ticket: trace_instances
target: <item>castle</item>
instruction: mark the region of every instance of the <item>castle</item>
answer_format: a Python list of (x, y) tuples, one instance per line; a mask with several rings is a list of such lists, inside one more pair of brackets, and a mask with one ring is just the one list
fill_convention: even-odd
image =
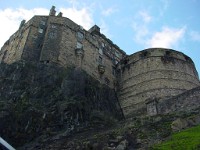
[(48, 16), (35, 16), (26, 23), (24, 19), (20, 25), (18, 30), (7, 40), (1, 49), (0, 54), (0, 62), (10, 64), (21, 60), (44, 63), (55, 63), (65, 67), (73, 67), (82, 69), (101, 83), (106, 85), (116, 90), (123, 111), (126, 118), (130, 117), (137, 114), (141, 114), (145, 111), (150, 115), (154, 115), (158, 113), (157, 102), (168, 98), (185, 92), (196, 87), (200, 86), (199, 78), (193, 62), (189, 57), (182, 53), (174, 50), (161, 48), (152, 48), (141, 51), (131, 55), (128, 55), (104, 35), (100, 32), (100, 28), (96, 25), (87, 31), (82, 26), (78, 25), (71, 20), (65, 17), (63, 17), (61, 12), (56, 16), (55, 8), (53, 5)]

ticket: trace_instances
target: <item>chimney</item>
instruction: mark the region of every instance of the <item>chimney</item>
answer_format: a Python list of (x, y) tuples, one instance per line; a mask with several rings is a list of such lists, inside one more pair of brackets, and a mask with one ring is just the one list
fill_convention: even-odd
[(63, 13), (62, 12), (58, 12), (60, 13), (56, 16), (58, 17), (62, 17)]
[(52, 6), (52, 8), (50, 10), (49, 16), (55, 16), (56, 12), (55, 10), (55, 6)]

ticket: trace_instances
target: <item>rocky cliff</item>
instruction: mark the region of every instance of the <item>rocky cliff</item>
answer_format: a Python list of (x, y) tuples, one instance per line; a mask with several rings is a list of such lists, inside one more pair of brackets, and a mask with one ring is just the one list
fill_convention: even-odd
[(10, 65), (6, 64), (0, 64), (0, 121), (0, 136), (3, 138), (15, 147), (19, 147), (39, 137), (46, 137), (61, 133), (67, 135), (84, 130), (95, 128), (102, 128), (113, 124), (118, 120), (123, 119), (123, 114), (117, 99), (115, 91), (104, 85), (102, 85), (97, 81), (92, 78), (83, 71), (73, 68), (64, 68), (54, 64), (43, 64), (20, 61)]

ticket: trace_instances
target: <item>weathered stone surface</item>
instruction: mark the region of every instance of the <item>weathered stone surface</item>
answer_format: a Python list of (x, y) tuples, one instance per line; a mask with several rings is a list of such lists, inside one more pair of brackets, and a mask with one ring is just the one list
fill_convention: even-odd
[[(101, 83), (106, 84), (112, 88), (114, 88), (115, 74), (115, 66), (126, 54), (119, 47), (112, 43), (106, 36), (99, 32), (94, 32), (88, 31), (84, 29), (79, 25), (75, 23), (71, 20), (65, 17), (52, 15), (47, 16), (35, 16), (17, 30), (4, 45), (1, 49), (0, 54), (0, 62), (2, 62), (10, 64), (17, 61), (22, 60), (47, 63), (51, 63), (51, 62), (59, 64), (65, 67), (74, 66), (81, 68), (87, 72), (91, 76), (100, 81)], [(105, 66), (104, 74), (99, 73), (98, 68), (99, 64)], [(80, 58), (76, 51), (77, 49), (81, 49), (84, 53)], [(52, 9), (49, 14), (52, 14)], [(98, 28), (96, 25), (94, 27)]]
[[(126, 118), (136, 115), (142, 115), (147, 114), (139, 110), (146, 107), (145, 102), (148, 99), (154, 99), (152, 98), (162, 99), (166, 97), (170, 97), (175, 96), (193, 88), (200, 86), (198, 75), (196, 71), (195, 67), (191, 59), (182, 53), (169, 49), (155, 48), (151, 48), (136, 53), (129, 56), (123, 61), (118, 66), (121, 72), (119, 82), (120, 80), (120, 86), (118, 92), (120, 102)], [(142, 114), (139, 113), (142, 112)]]
[(175, 112), (193, 112), (193, 110), (197, 109), (200, 105), (200, 86), (195, 88), (194, 88), (183, 93), (168, 99), (162, 99), (157, 103), (158, 113), (161, 114), (165, 114)]
[(179, 118), (177, 119), (176, 120), (172, 122), (171, 127), (173, 131), (179, 131), (186, 128), (188, 125), (188, 124), (187, 120), (186, 120)]
[(49, 136), (56, 135), (59, 131), (64, 130), (60, 136), (67, 136), (72, 133), (87, 129), (87, 127), (95, 127), (97, 126), (102, 127), (114, 124), (118, 119), (122, 119), (123, 116), (115, 91), (104, 85), (102, 85), (84, 72), (73, 68), (66, 69), (54, 64), (47, 64), (49, 65), (35, 63), (20, 62), (9, 65), (5, 64), (0, 64), (0, 86), (1, 84), (0, 93), (0, 135), (15, 147), (20, 146), (42, 135)]
[(127, 148), (128, 143), (125, 139), (124, 141), (119, 142), (121, 143), (116, 147), (116, 150), (126, 150)]

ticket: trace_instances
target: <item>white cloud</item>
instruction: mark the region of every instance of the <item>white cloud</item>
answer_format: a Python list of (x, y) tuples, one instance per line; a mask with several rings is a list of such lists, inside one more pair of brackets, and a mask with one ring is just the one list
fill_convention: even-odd
[(67, 2), (68, 2), (73, 5), (73, 6), (78, 4), (78, 1), (76, 0), (67, 0)]
[(152, 20), (152, 17), (145, 11), (140, 11), (139, 13), (140, 17), (142, 17), (143, 22), (148, 23)]
[(109, 7), (111, 8), (104, 9), (102, 12), (103, 15), (105, 16), (109, 16), (118, 10), (114, 7)]
[(149, 31), (146, 24), (138, 23), (134, 22), (132, 25), (132, 26), (134, 33), (134, 40), (138, 43), (143, 44), (145, 42), (145, 38), (149, 33)]
[(191, 38), (193, 41), (197, 41), (200, 42), (200, 32), (195, 31), (191, 31), (189, 34)]
[(163, 27), (162, 30), (162, 31), (154, 33), (154, 34), (151, 39), (146, 42), (148, 43), (146, 43), (148, 47), (159, 47), (170, 48), (175, 45), (183, 38), (186, 28), (184, 27), (177, 29), (167, 27)]
[(73, 8), (61, 8), (60, 10), (63, 14), (63, 16), (67, 17), (72, 20), (76, 23), (82, 26), (86, 29), (88, 30), (94, 23), (93, 18), (92, 20), (92, 15), (88, 9), (86, 8), (79, 9)]
[(133, 22), (132, 24), (132, 28), (134, 32), (134, 41), (140, 44), (144, 44), (146, 40), (145, 40), (147, 36), (150, 32), (149, 31), (149, 24), (152, 20), (152, 18), (149, 14), (149, 13), (143, 10), (142, 10), (137, 13), (136, 14), (132, 22)]
[(47, 15), (49, 11), (49, 10), (42, 8), (37, 8), (29, 10), (27, 9), (22, 8), (14, 9), (6, 8), (8, 9), (0, 10), (0, 18), (1, 22), (0, 27), (0, 36), (1, 34), (0, 43), (0, 47), (2, 47), (5, 41), (16, 31), (17, 31), (18, 27), (19, 27), (20, 23), (23, 19), (28, 20), (35, 15)]
[(161, 6), (159, 10), (160, 12), (160, 16), (164, 16), (163, 15), (168, 8), (170, 3), (169, 0), (161, 0)]

